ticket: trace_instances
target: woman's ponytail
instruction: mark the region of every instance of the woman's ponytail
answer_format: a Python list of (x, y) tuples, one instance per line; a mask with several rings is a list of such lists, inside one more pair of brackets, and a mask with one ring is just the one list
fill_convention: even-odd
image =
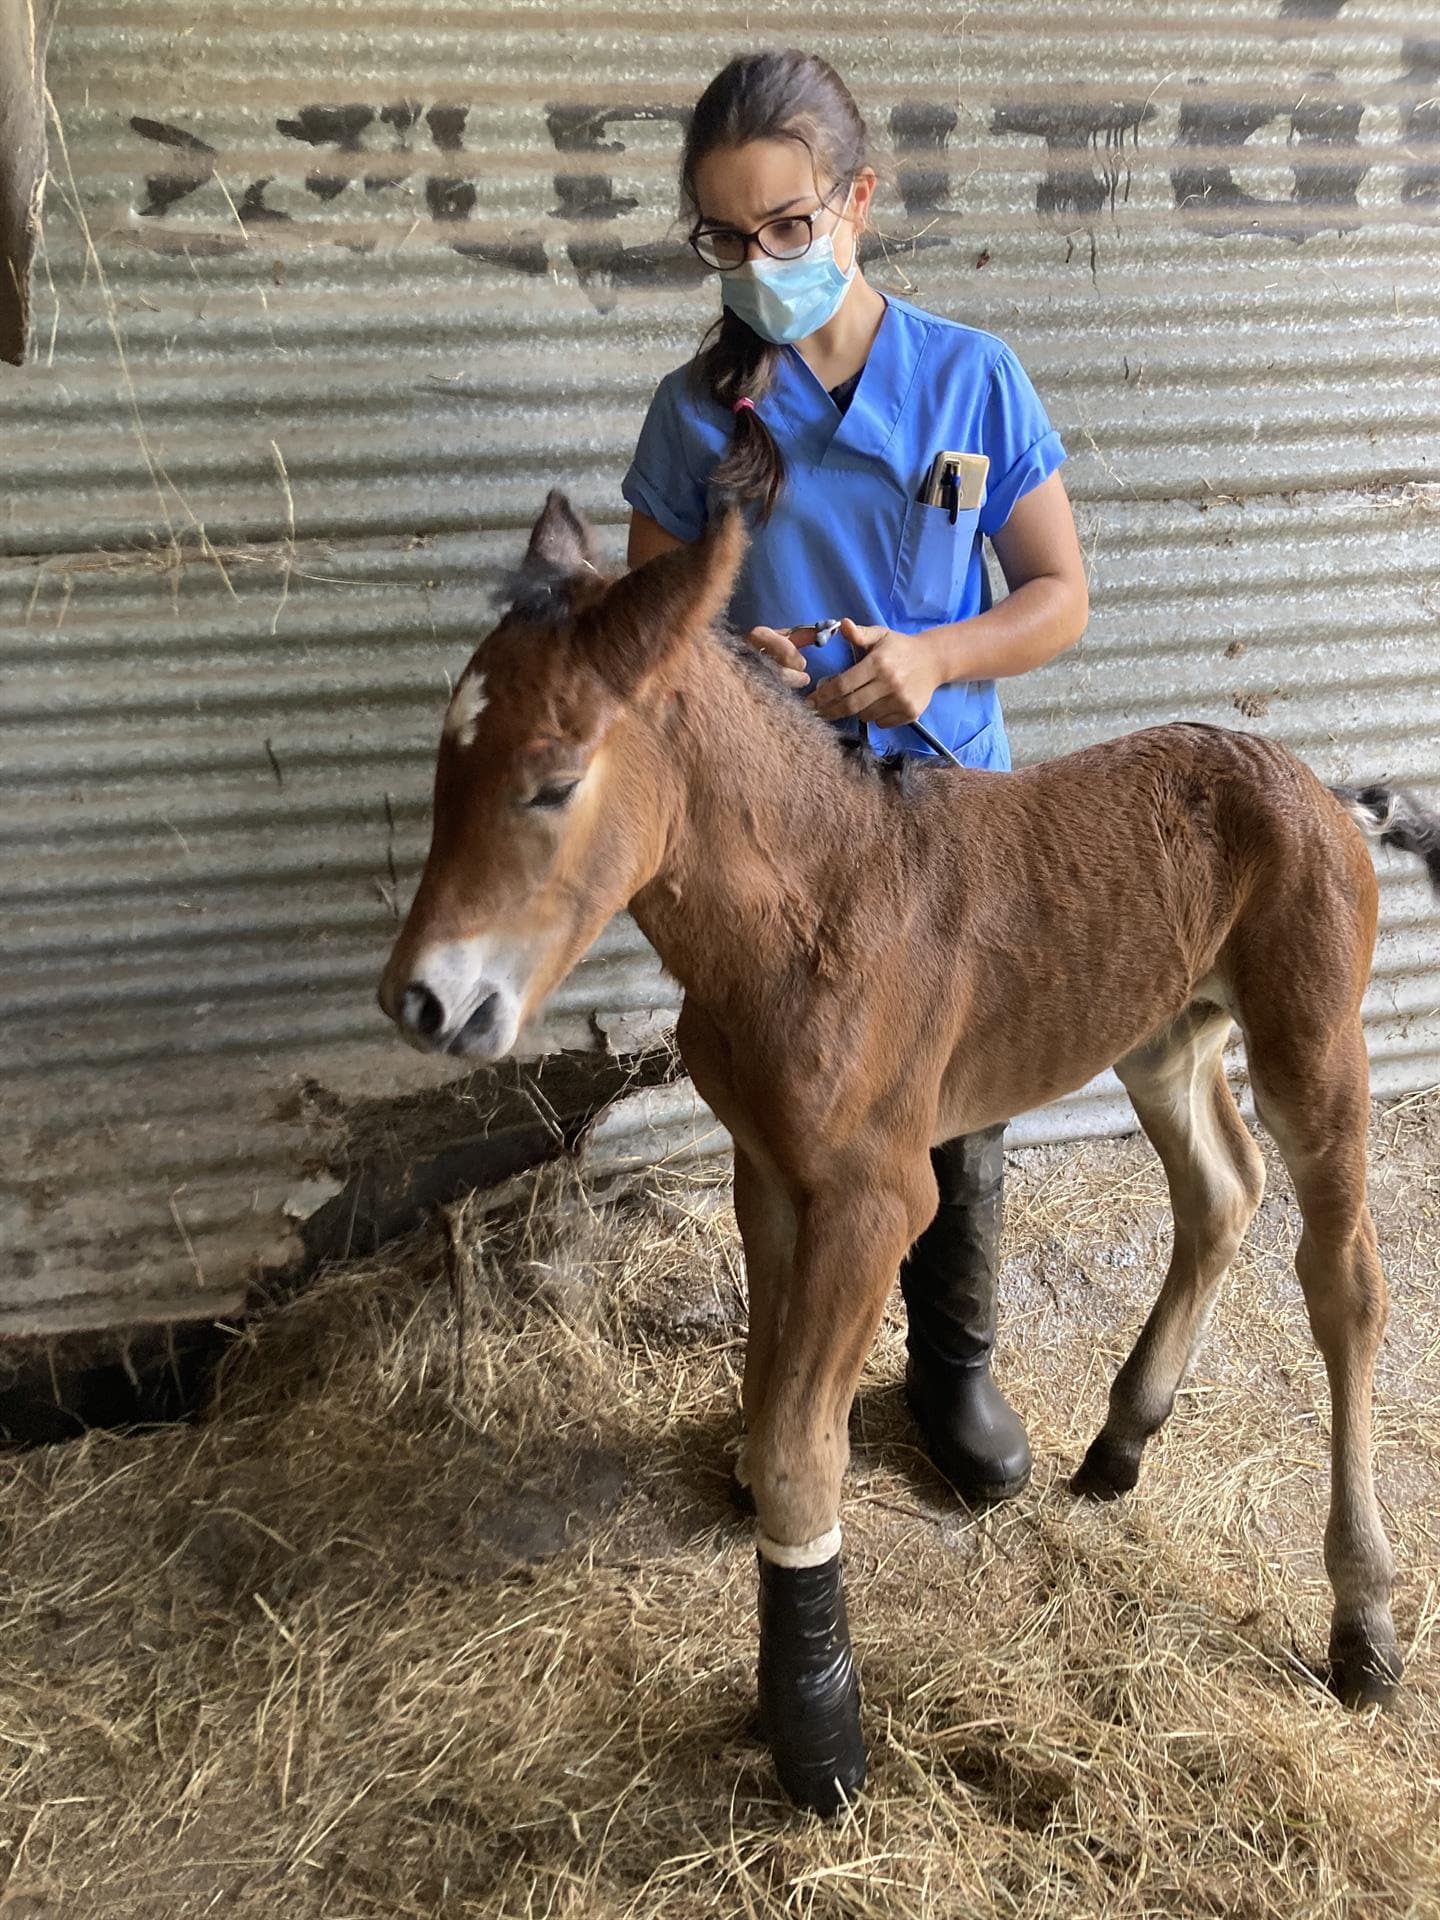
[(762, 339), (741, 319), (727, 308), (710, 331), (691, 365), (695, 384), (735, 416), (729, 448), (711, 475), (711, 482), (718, 492), (740, 503), (757, 503), (762, 519), (770, 516), (784, 479), (784, 464), (779, 448), (758, 407), (772, 380), (782, 349)]

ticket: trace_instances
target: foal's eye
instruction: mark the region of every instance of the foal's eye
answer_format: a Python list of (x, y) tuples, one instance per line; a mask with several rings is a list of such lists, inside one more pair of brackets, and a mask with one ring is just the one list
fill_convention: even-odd
[(529, 808), (550, 810), (562, 808), (571, 798), (579, 784), (578, 779), (550, 783), (540, 788), (525, 804)]

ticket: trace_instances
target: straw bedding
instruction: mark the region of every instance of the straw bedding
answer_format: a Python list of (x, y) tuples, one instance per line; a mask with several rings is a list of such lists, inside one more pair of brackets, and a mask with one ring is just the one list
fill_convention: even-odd
[(1400, 1567), (1395, 1612), (1410, 1671), (1398, 1712), (1348, 1716), (1313, 1680), (1330, 1606), (1321, 1563), (1328, 1402), (1289, 1264), (1296, 1216), (1278, 1167), (1189, 1386), (1128, 1502), (1102, 1509), (1073, 1502), (1064, 1481), (1101, 1419), (1106, 1385), (1156, 1290), (1168, 1240), (1162, 1176), (1142, 1141), (1012, 1155), (1000, 1373), (1032, 1429), (1038, 1472), (1022, 1499), (978, 1522), (959, 1508), (918, 1457), (900, 1394), (902, 1327), (896, 1299), (860, 1391), (844, 1515), (848, 1588), (871, 1748), (871, 1788), (838, 1827), (789, 1810), (752, 1735), (755, 1567), (723, 1492), (745, 1326), (738, 1251), (724, 1187), (673, 1180), (605, 1209), (552, 1169), (500, 1225), (462, 1207), (386, 1258), (346, 1266), (246, 1329), (204, 1422), (14, 1456), (4, 1464), (0, 1742), (7, 1854), (0, 1920), (175, 1920), (188, 1915), (683, 1920), (696, 1916), (1241, 1916), (1440, 1915), (1440, 1542), (1440, 1097), (1375, 1112), (1373, 1192), (1394, 1302), (1377, 1403), (1379, 1480)]

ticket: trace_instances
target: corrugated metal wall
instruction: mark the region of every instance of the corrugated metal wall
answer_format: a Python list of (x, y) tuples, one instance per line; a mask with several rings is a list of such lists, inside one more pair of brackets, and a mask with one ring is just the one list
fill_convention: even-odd
[[(577, 5), (565, 10), (374, 0), (184, 7), (173, 0), (64, 0), (50, 56), (55, 132), (34, 365), (0, 372), (0, 762), (7, 840), (0, 1016), (10, 1123), (1, 1227), (12, 1249), (0, 1330), (213, 1310), (237, 1302), (250, 1262), (283, 1237), (285, 1203), (311, 1152), (306, 1103), (414, 1084), (428, 1070), (388, 1039), (373, 1008), (374, 977), (421, 852), (430, 765), (442, 701), (547, 485), (562, 481), (621, 552), (620, 474), (655, 376), (686, 355), (714, 306), (677, 243), (673, 180), (683, 110), (725, 56), (762, 40), (814, 45), (852, 79), (887, 175), (876, 281), (1012, 341), (1066, 436), (1095, 609), (1086, 641), (1008, 697), (1017, 752), (1035, 758), (1171, 715), (1251, 726), (1290, 741), (1327, 777), (1396, 777), (1440, 798), (1440, 699), (1433, 644), (1440, 607), (1440, 25), (1411, 4), (1047, 0), (1009, 9)], [(1369, 1010), (1377, 1087), (1391, 1091), (1440, 1082), (1440, 929), (1417, 880), (1385, 871), (1383, 941)], [(666, 999), (637, 934), (619, 923), (560, 996), (552, 1031), (573, 1039)], [(1031, 1138), (1111, 1126), (1118, 1112), (1104, 1087), (1025, 1124)]]

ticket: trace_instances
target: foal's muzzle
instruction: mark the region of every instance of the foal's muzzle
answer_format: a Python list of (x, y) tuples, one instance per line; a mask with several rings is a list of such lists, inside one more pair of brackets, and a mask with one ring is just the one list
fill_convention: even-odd
[(499, 990), (489, 990), (463, 1019), (452, 1021), (438, 994), (422, 981), (413, 981), (402, 993), (396, 1018), (403, 1035), (412, 1044), (425, 1051), (445, 1051), (461, 1055), (490, 1051), (502, 1023), (503, 997)]
[(393, 952), (381, 983), (379, 998), (382, 1011), (394, 1021), (403, 1038), (418, 1051), (493, 1061), (508, 1053), (517, 1041), (524, 1002), (536, 965), (535, 951), (524, 942), (481, 934), (455, 940), (431, 940), (405, 945)]

